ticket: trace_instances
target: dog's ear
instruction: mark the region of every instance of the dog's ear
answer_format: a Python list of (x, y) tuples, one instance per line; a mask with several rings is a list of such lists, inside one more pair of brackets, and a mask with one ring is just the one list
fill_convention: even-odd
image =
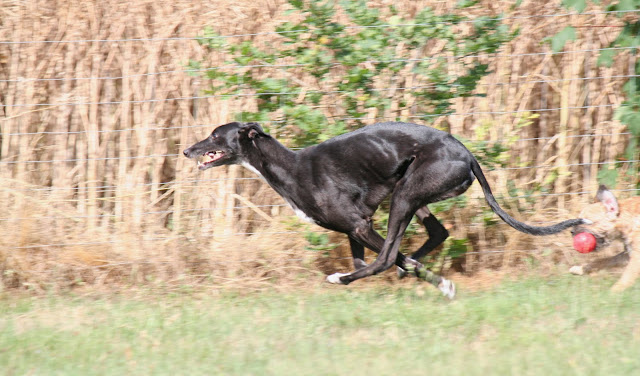
[(250, 123), (245, 123), (241, 128), (241, 132), (246, 134), (249, 139), (254, 139), (260, 136), (267, 136), (267, 135), (262, 128), (258, 123), (252, 123), (254, 122)]
[(612, 192), (604, 185), (600, 185), (596, 197), (605, 207), (609, 216), (613, 217), (617, 217), (619, 214), (619, 206), (616, 198)]

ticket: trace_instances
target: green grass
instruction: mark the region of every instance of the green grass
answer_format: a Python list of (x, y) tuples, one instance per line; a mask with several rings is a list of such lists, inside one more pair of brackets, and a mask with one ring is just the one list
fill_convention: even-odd
[(432, 288), (415, 287), (325, 286), (285, 293), (267, 292), (244, 294), (225, 293), (108, 295), (103, 297), (64, 295), (43, 297), (5, 297), (0, 300), (0, 370), (6, 375), (165, 375), (484, 375), (631, 375), (640, 372), (640, 285), (620, 295), (607, 291), (613, 280), (584, 277), (562, 277), (553, 279), (526, 279), (504, 283), (488, 291), (460, 294), (457, 300), (449, 303)]

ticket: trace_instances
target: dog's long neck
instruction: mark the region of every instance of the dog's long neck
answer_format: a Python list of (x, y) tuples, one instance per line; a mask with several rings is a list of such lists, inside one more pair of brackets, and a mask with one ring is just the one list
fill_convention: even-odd
[(294, 152), (286, 147), (270, 136), (260, 137), (252, 142), (243, 165), (261, 176), (291, 207), (297, 216), (308, 222), (318, 223), (300, 208), (303, 201), (299, 195), (300, 191), (299, 179), (296, 178), (297, 170), (299, 163), (299, 154)]
[(290, 184), (296, 180), (291, 178), (296, 164), (296, 153), (287, 148), (275, 139), (269, 136), (263, 136), (253, 140), (246, 159), (243, 163), (243, 165), (264, 178), (278, 193), (282, 195), (281, 189), (288, 190)]

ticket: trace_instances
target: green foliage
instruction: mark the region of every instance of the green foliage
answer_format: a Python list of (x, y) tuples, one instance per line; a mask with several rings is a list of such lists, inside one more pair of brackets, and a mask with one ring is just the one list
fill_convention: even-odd
[[(310, 145), (361, 126), (370, 121), (364, 118), (371, 114), (393, 118), (398, 116), (389, 112), (393, 103), (398, 103), (401, 109), (409, 106), (430, 122), (435, 115), (451, 113), (451, 101), (455, 98), (472, 96), (479, 80), (488, 73), (488, 66), (466, 56), (494, 52), (516, 35), (494, 18), (482, 17), (471, 20), (458, 14), (436, 14), (426, 7), (412, 19), (402, 18), (394, 8), (376, 9), (368, 7), (366, 1), (317, 1), (289, 0), (291, 18), (301, 21), (286, 22), (278, 27), (279, 38), (274, 43), (259, 47), (251, 41), (228, 43), (211, 28), (205, 29), (198, 41), (211, 51), (228, 56), (228, 63), (220, 67), (204, 68), (202, 62), (190, 62), (189, 68), (205, 70), (205, 75), (212, 83), (208, 93), (234, 99), (239, 95), (256, 95), (257, 110), (236, 114), (239, 119), (266, 122), (266, 128), (283, 128), (295, 146)], [(437, 41), (444, 44), (444, 51), (437, 56), (422, 57), (421, 50)], [(412, 75), (416, 88), (403, 87), (404, 81), (398, 78)], [(349, 19), (347, 23), (337, 22), (338, 6)], [(451, 56), (457, 57), (456, 64), (463, 69), (450, 69)], [(474, 2), (462, 1), (460, 7), (470, 6)], [(470, 23), (472, 28), (461, 28), (461, 22)]]
[(578, 12), (583, 12), (586, 8), (587, 4), (587, 0), (562, 0), (562, 5), (567, 8), (571, 9), (572, 8), (576, 10)]
[[(624, 159), (631, 161), (636, 161), (640, 158), (639, 142), (640, 138), (640, 94), (638, 90), (640, 83), (640, 77), (631, 77), (623, 87), (626, 99), (615, 112), (614, 118), (624, 124), (632, 135), (630, 142), (624, 153)], [(636, 18), (624, 18), (624, 24), (620, 33), (610, 45), (608, 49), (602, 50), (598, 58), (598, 65), (611, 66), (618, 54), (629, 51), (632, 55), (637, 55), (637, 50), (640, 46), (640, 21)], [(551, 38), (547, 38), (552, 42), (552, 50), (556, 52), (560, 51), (568, 40), (575, 39), (575, 30), (569, 31), (570, 25)], [(619, 0), (605, 7), (607, 11), (631, 11), (640, 9), (640, 0)], [(620, 176), (618, 168), (605, 167), (598, 174), (598, 181), (611, 186), (615, 186), (617, 181)], [(640, 180), (636, 178), (640, 173), (640, 164), (632, 162), (627, 169), (627, 175), (640, 189)], [(563, 0), (562, 4), (566, 7), (575, 9), (580, 12), (586, 8), (587, 0)], [(636, 60), (634, 71), (636, 76), (640, 74), (640, 62)], [(617, 13), (612, 16), (622, 18), (626, 13)], [(615, 49), (621, 47), (633, 47), (630, 49)], [(592, 2), (600, 5), (599, 1)]]
[[(640, 1), (638, 0), (621, 0), (609, 5), (606, 10), (613, 11), (631, 11), (638, 10), (640, 7)], [(594, 3), (598, 3), (600, 2), (596, 2)]]
[(465, 238), (461, 239), (455, 239), (450, 237), (446, 239), (441, 252), (436, 255), (427, 255), (422, 261), (428, 270), (432, 270), (435, 272), (440, 273), (449, 268), (452, 261), (458, 258), (464, 257), (468, 251), (468, 246), (469, 240)]
[(606, 167), (598, 171), (597, 177), (599, 182), (608, 186), (611, 187), (615, 186), (618, 179), (618, 170), (616, 167), (610, 168), (611, 167)]
[[(235, 114), (239, 120), (262, 122), (266, 129), (288, 136), (291, 146), (311, 145), (369, 123), (371, 114), (403, 120), (390, 111), (394, 102), (400, 110), (409, 107), (429, 123), (437, 116), (451, 113), (451, 102), (456, 98), (473, 96), (480, 79), (489, 73), (488, 66), (472, 56), (480, 54), (494, 53), (518, 33), (512, 32), (495, 17), (468, 18), (458, 14), (437, 14), (426, 7), (412, 19), (402, 18), (394, 8), (376, 9), (368, 7), (366, 1), (315, 1), (289, 0), (291, 21), (277, 27), (278, 37), (272, 44), (258, 46), (254, 41), (227, 41), (210, 28), (205, 29), (198, 41), (213, 53), (224, 55), (228, 63), (218, 67), (206, 68), (202, 62), (190, 62), (189, 67), (195, 71), (200, 69), (211, 82), (208, 93), (228, 99), (254, 95), (258, 102), (255, 110)], [(334, 247), (325, 234), (308, 233), (309, 249), (325, 251)], [(497, 159), (507, 150), (493, 144), (485, 147), (486, 161)], [(443, 50), (436, 56), (424, 56), (423, 50), (434, 44), (443, 44)], [(384, 204), (377, 218), (383, 237), (388, 219)], [(414, 235), (421, 226), (415, 222), (407, 229), (407, 236)], [(337, 22), (337, 10), (348, 17), (348, 23)], [(460, 1), (459, 7), (472, 6), (474, 1)], [(465, 205), (467, 201), (454, 199), (451, 205)], [(409, 76), (413, 86), (406, 84)]]
[(328, 234), (324, 233), (318, 233), (309, 231), (305, 233), (305, 238), (309, 244), (305, 248), (306, 250), (326, 252), (335, 248), (336, 248), (337, 244), (331, 243)]
[(552, 52), (558, 52), (564, 49), (565, 44), (569, 41), (572, 41), (576, 39), (576, 33), (575, 29), (571, 26), (567, 26), (561, 31), (552, 37), (546, 39), (551, 43)]

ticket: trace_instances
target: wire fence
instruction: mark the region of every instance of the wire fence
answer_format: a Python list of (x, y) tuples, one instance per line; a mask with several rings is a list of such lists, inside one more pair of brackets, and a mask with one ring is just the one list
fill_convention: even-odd
[[(202, 74), (210, 70), (289, 69), (302, 67), (306, 64), (255, 64), (243, 65), (219, 64), (207, 69), (186, 69), (184, 61), (174, 57), (200, 53), (196, 42), (209, 38), (201, 36), (153, 37), (143, 38), (116, 38), (0, 40), (0, 56), (20, 56), (44, 49), (49, 45), (63, 45), (54, 69), (39, 68), (38, 60), (21, 67), (0, 68), (0, 84), (7, 92), (0, 95), (0, 109), (4, 112), (0, 122), (1, 203), (11, 209), (0, 215), (0, 225), (13, 232), (23, 222), (62, 223), (60, 232), (70, 231), (68, 222), (95, 222), (109, 231), (127, 215), (144, 224), (147, 217), (161, 223), (160, 235), (138, 236), (135, 242), (162, 243), (196, 235), (200, 239), (298, 235), (309, 230), (265, 230), (253, 225), (257, 220), (248, 213), (276, 211), (273, 217), (287, 213), (289, 207), (271, 193), (267, 195), (261, 179), (239, 172), (225, 171), (217, 175), (195, 175), (181, 158), (180, 149), (230, 116), (238, 108), (224, 109), (221, 99), (234, 99), (245, 105), (263, 95), (299, 96), (299, 92), (247, 93), (220, 95), (202, 95)], [(497, 53), (457, 56), (451, 59), (472, 58), (523, 62), (551, 57), (559, 59), (582, 59), (580, 69), (552, 72), (532, 66), (510, 71), (479, 83), (487, 92), (500, 91), (501, 98), (492, 97), (483, 103), (470, 101), (459, 104), (454, 113), (440, 117), (456, 124), (459, 130), (466, 131), (486, 119), (500, 120), (510, 115), (508, 123), (523, 114), (543, 114), (549, 123), (562, 119), (564, 129), (555, 133), (556, 128), (519, 133), (517, 138), (507, 137), (499, 131), (491, 132), (491, 142), (518, 144), (522, 156), (531, 155), (532, 145), (543, 145), (530, 161), (512, 158), (508, 166), (486, 169), (497, 179), (507, 180), (516, 175), (519, 182), (535, 180), (538, 184), (548, 175), (576, 172), (576, 168), (589, 168), (596, 173), (602, 166), (627, 171), (640, 160), (618, 158), (632, 135), (610, 118), (623, 99), (620, 90), (624, 83), (639, 76), (632, 71), (635, 61), (635, 47), (609, 47), (591, 42), (572, 46), (571, 50), (555, 52), (540, 46), (540, 51), (521, 51), (515, 46)], [(113, 61), (111, 55), (137, 46), (143, 52), (147, 45), (174, 42), (189, 53), (176, 52), (170, 62), (155, 61), (148, 64), (149, 71), (134, 73), (124, 68), (112, 76), (92, 67), (69, 71), (93, 60), (98, 53), (77, 58), (72, 53), (88, 44), (104, 44), (100, 59)], [(94, 241), (81, 241), (82, 237), (43, 236), (51, 241), (25, 240), (3, 245), (8, 250), (23, 250), (127, 244), (132, 240), (108, 234)], [(492, 18), (514, 24), (539, 20), (582, 17), (588, 23), (575, 26), (603, 30), (599, 37), (609, 41), (608, 28), (617, 28), (621, 25), (588, 24), (597, 16), (636, 15), (640, 10), (625, 11), (539, 14)], [(568, 184), (559, 192), (537, 191), (533, 193), (517, 192), (506, 197), (514, 201), (530, 199), (540, 201), (569, 197), (583, 198), (594, 194), (593, 185), (582, 183)], [(215, 220), (215, 224), (231, 220), (244, 225), (217, 231), (211, 228), (199, 234), (180, 232), (172, 221), (191, 216), (190, 225)], [(612, 69), (587, 67), (601, 52), (622, 52), (628, 59)], [(225, 39), (276, 37), (286, 32), (243, 32), (211, 37)], [(514, 103), (509, 93), (522, 91), (526, 87), (538, 87), (535, 99)], [(551, 160), (548, 148), (559, 140), (569, 145), (564, 157)], [(625, 195), (638, 195), (637, 183), (632, 177), (615, 191)], [(342, 121), (367, 121), (396, 120), (397, 116), (335, 117)], [(380, 91), (408, 92), (428, 88), (423, 84), (373, 89)], [(247, 195), (259, 193), (248, 205), (228, 195), (238, 190)], [(588, 119), (593, 124), (572, 129), (566, 120), (569, 112), (579, 121)], [(575, 85), (577, 98), (566, 99), (560, 88)], [(504, 253), (509, 250), (490, 248), (469, 252), (474, 255)], [(418, 58), (405, 57), (388, 61), (408, 63), (428, 61), (430, 56)], [(353, 31), (370, 27), (426, 26), (422, 24), (352, 26)], [(154, 149), (155, 135), (163, 140), (162, 151)], [(426, 116), (414, 114), (404, 118), (420, 122)], [(215, 115), (204, 106), (210, 106), (226, 115)], [(134, 81), (141, 86), (129, 85), (125, 94), (125, 81)], [(316, 91), (323, 94), (344, 94), (340, 91)], [(29, 195), (33, 195), (41, 204), (30, 204)], [(80, 94), (80, 85), (87, 86), (86, 96)], [(594, 174), (583, 179), (594, 182)], [(551, 94), (564, 99), (551, 100)], [(33, 214), (29, 206), (38, 207)], [(597, 156), (591, 160), (588, 151)], [(473, 200), (484, 200), (477, 194)], [(540, 224), (553, 222), (531, 221)]]
[[(106, 39), (52, 40), (16, 41), (0, 41), (0, 44), (19, 44), (62, 43), (113, 43), (136, 42), (169, 41), (184, 41), (193, 40), (216, 39), (238, 38), (264, 36), (271, 35), (281, 35), (291, 33), (299, 33), (300, 31), (275, 31), (273, 32), (247, 33), (214, 36), (208, 37), (201, 36), (189, 37), (146, 38)], [(486, 17), (482, 20), (491, 21), (506, 21), (557, 18), (562, 18), (576, 16), (618, 15), (630, 14), (639, 12), (639, 10), (618, 10), (614, 11), (578, 12), (555, 13), (539, 15), (499, 17)], [(393, 28), (411, 26), (432, 26), (438, 24), (450, 24), (454, 21), (446, 21), (444, 22), (420, 23), (391, 24), (360, 26), (348, 26), (347, 29), (388, 28)], [(456, 21), (457, 24), (471, 23), (478, 22), (475, 20), (467, 21)], [(604, 25), (608, 27), (622, 27), (618, 25)], [(598, 25), (600, 27), (604, 26)]]
[[(278, 68), (283, 69), (302, 67), (311, 65), (311, 63), (306, 64), (300, 63), (298, 64), (263, 64), (241, 65), (227, 65), (202, 69), (188, 69), (146, 73), (123, 76), (105, 77), (80, 77), (58, 78), (32, 78), (0, 79), (0, 82), (13, 83), (64, 81), (95, 80), (117, 80), (173, 74), (189, 74), (202, 73), (215, 70), (230, 69), (234, 70), (264, 68)], [(452, 59), (469, 58), (474, 58), (486, 56), (493, 58), (502, 58), (548, 56), (581, 53), (599, 53), (605, 51), (618, 52), (636, 50), (635, 46), (622, 47), (565, 51), (559, 51), (555, 52), (551, 51), (532, 53), (501, 55), (492, 54), (482, 55), (465, 55), (453, 56)], [(491, 85), (517, 85), (531, 83), (539, 83), (543, 82), (547, 83), (578, 80), (591, 80), (600, 79), (637, 77), (637, 75), (622, 75), (614, 77), (588, 77), (570, 78), (557, 80), (508, 82), (502, 83), (494, 83)], [(377, 60), (367, 60), (362, 63), (382, 63), (401, 62), (405, 63), (430, 61), (436, 58), (428, 58), (413, 59), (409, 58), (388, 60), (383, 61)], [(399, 88), (396, 90), (412, 90), (425, 88), (429, 86), (416, 86), (405, 88)], [(22, 107), (32, 105), (30, 104), (19, 104), (9, 105), (1, 104), (5, 107)], [(300, 93), (278, 93), (264, 93), (262, 94), (283, 95), (297, 95)], [(64, 105), (74, 105), (89, 104), (91, 103), (61, 103)], [(337, 93), (341, 93), (341, 91), (333, 91), (329, 92), (323, 91), (322, 94)], [(44, 103), (38, 105), (61, 105), (57, 103)], [(218, 96), (206, 96), (204, 97), (193, 97), (193, 99), (216, 97)], [(242, 95), (256, 96), (260, 94), (244, 94)], [(479, 86), (485, 86), (489, 84), (480, 83)], [(388, 88), (386, 89), (373, 89), (376, 90), (393, 90)], [(319, 91), (310, 90), (311, 94)], [(239, 94), (231, 96), (239, 96)]]

